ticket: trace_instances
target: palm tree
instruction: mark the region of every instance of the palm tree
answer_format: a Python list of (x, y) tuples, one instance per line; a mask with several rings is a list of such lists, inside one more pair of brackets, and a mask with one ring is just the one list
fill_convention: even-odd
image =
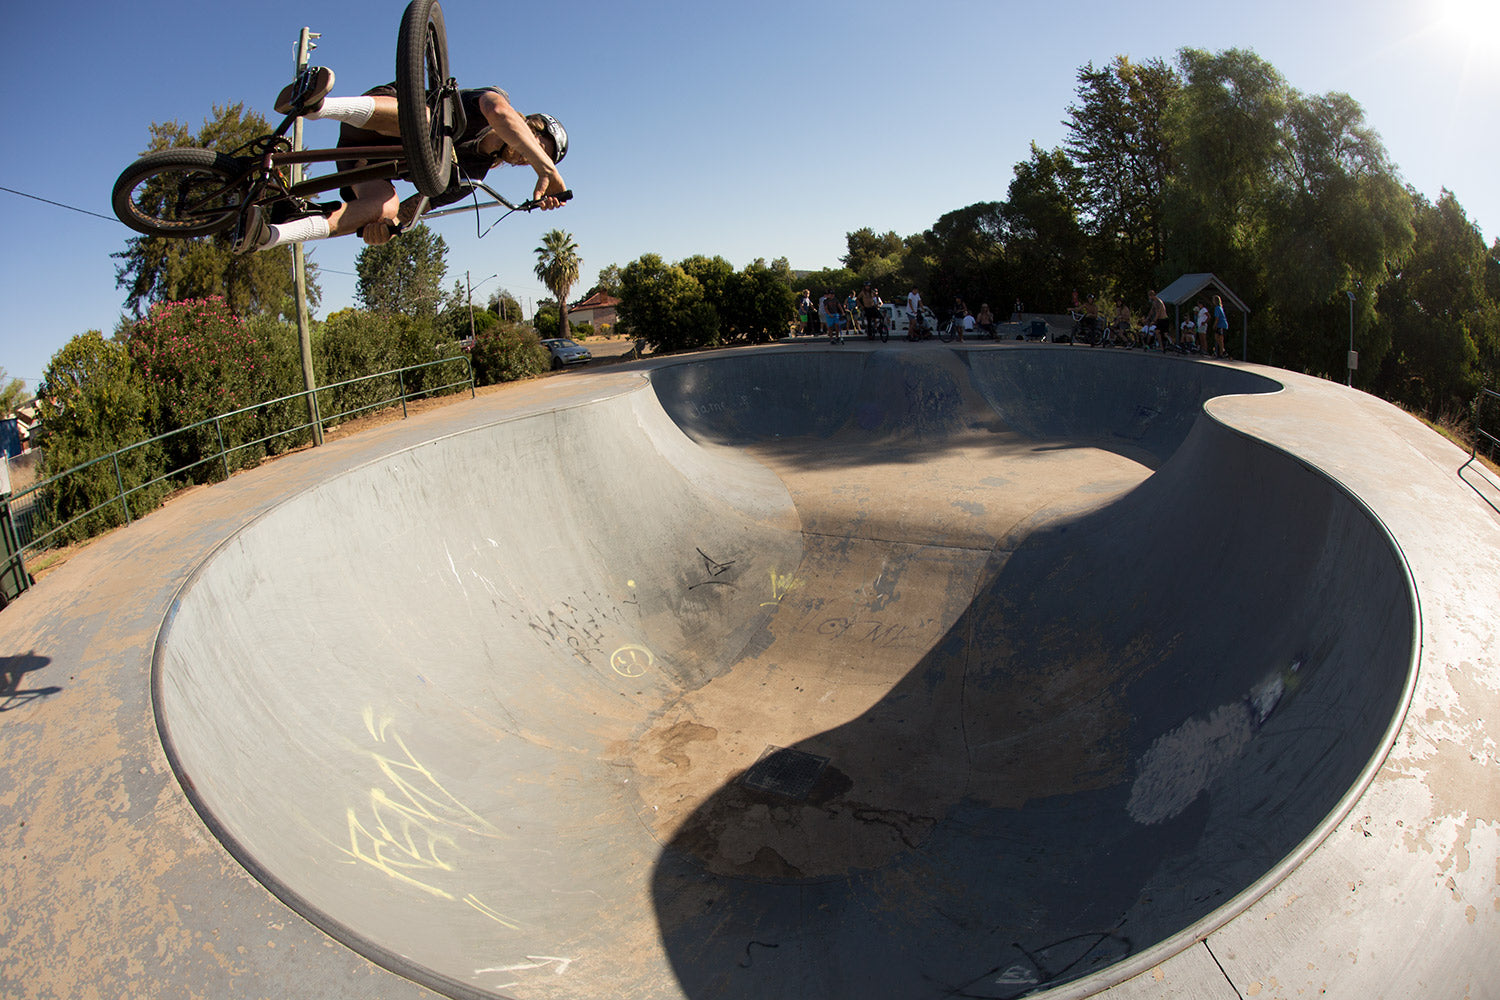
[(570, 234), (555, 229), (544, 234), (542, 244), (534, 250), (538, 257), (538, 262), (534, 270), (537, 277), (556, 297), (559, 307), (559, 336), (567, 336), (571, 333), (568, 318), (568, 294), (579, 279), (582, 261), (578, 254), (578, 248)]

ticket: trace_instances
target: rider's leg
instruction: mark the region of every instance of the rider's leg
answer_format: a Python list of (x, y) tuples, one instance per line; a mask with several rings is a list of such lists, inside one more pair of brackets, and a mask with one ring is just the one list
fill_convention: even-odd
[(395, 97), (377, 94), (348, 98), (326, 98), (319, 109), (303, 116), (308, 119), (333, 120), (385, 136), (399, 136), (398, 104)]
[(395, 220), (400, 210), (400, 202), (394, 186), (390, 181), (380, 180), (361, 183), (354, 186), (355, 201), (345, 203), (328, 216), (329, 236), (340, 236), (356, 232), (368, 223)]
[[(396, 218), (401, 206), (394, 187), (390, 181), (369, 181), (354, 186), (355, 199), (341, 205), (328, 216), (312, 215), (279, 224), (263, 222), (263, 212), (254, 206), (247, 231), (235, 244), (235, 253), (267, 249), (289, 243), (313, 241), (356, 232), (368, 224)], [(379, 238), (370, 241), (372, 245), (387, 241)], [(375, 226), (388, 239), (388, 231)]]

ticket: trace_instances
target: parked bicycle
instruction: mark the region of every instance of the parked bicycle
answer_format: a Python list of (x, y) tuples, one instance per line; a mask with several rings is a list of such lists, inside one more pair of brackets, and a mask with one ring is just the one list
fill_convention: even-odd
[[(396, 89), (400, 117), (401, 145), (294, 150), (288, 134), (301, 112), (294, 108), (274, 132), (256, 138), (227, 153), (209, 149), (179, 147), (146, 154), (121, 172), (112, 192), (112, 210), (125, 225), (146, 235), (181, 238), (210, 236), (242, 225), (251, 208), (257, 206), (276, 216), (295, 217), (332, 210), (336, 205), (312, 202), (313, 196), (372, 180), (408, 180), (417, 188), (421, 199), (412, 221), (499, 206), (510, 210), (504, 215), (541, 207), (535, 199), (513, 203), (479, 180), (468, 182), (471, 188), (483, 191), (495, 200), (426, 214), (427, 201), (448, 192), (454, 168), (454, 137), (462, 134), (467, 121), (456, 81), (450, 76), (444, 18), (438, 0), (410, 0), (399, 27), (396, 67)], [(364, 161), (363, 165), (292, 182), (290, 168), (297, 164), (335, 163), (339, 161)], [(572, 198), (571, 190), (556, 195), (563, 202)]]

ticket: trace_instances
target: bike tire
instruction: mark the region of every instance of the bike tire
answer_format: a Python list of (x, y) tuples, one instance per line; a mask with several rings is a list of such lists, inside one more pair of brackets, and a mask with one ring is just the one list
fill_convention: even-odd
[(448, 52), (444, 18), (438, 0), (411, 0), (401, 19), (396, 60), (398, 115), (403, 147), (411, 180), (421, 194), (433, 199), (447, 192), (452, 174), (457, 92), (446, 87), (449, 77)]
[(945, 343), (951, 342), (954, 338), (952, 323), (940, 326), (938, 332), (938, 336), (941, 341)]
[(145, 235), (184, 238), (209, 236), (233, 227), (248, 193), (249, 172), (244, 162), (208, 149), (175, 148), (150, 153), (135, 161), (119, 175), (112, 192), (112, 209), (120, 221), (132, 229)]

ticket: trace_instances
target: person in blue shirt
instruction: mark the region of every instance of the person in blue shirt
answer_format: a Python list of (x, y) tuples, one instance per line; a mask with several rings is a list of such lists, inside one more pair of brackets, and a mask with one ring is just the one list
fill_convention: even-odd
[(1216, 294), (1213, 299), (1213, 321), (1216, 343), (1215, 357), (1222, 358), (1229, 358), (1225, 347), (1225, 334), (1228, 328), (1228, 323), (1221, 297)]

